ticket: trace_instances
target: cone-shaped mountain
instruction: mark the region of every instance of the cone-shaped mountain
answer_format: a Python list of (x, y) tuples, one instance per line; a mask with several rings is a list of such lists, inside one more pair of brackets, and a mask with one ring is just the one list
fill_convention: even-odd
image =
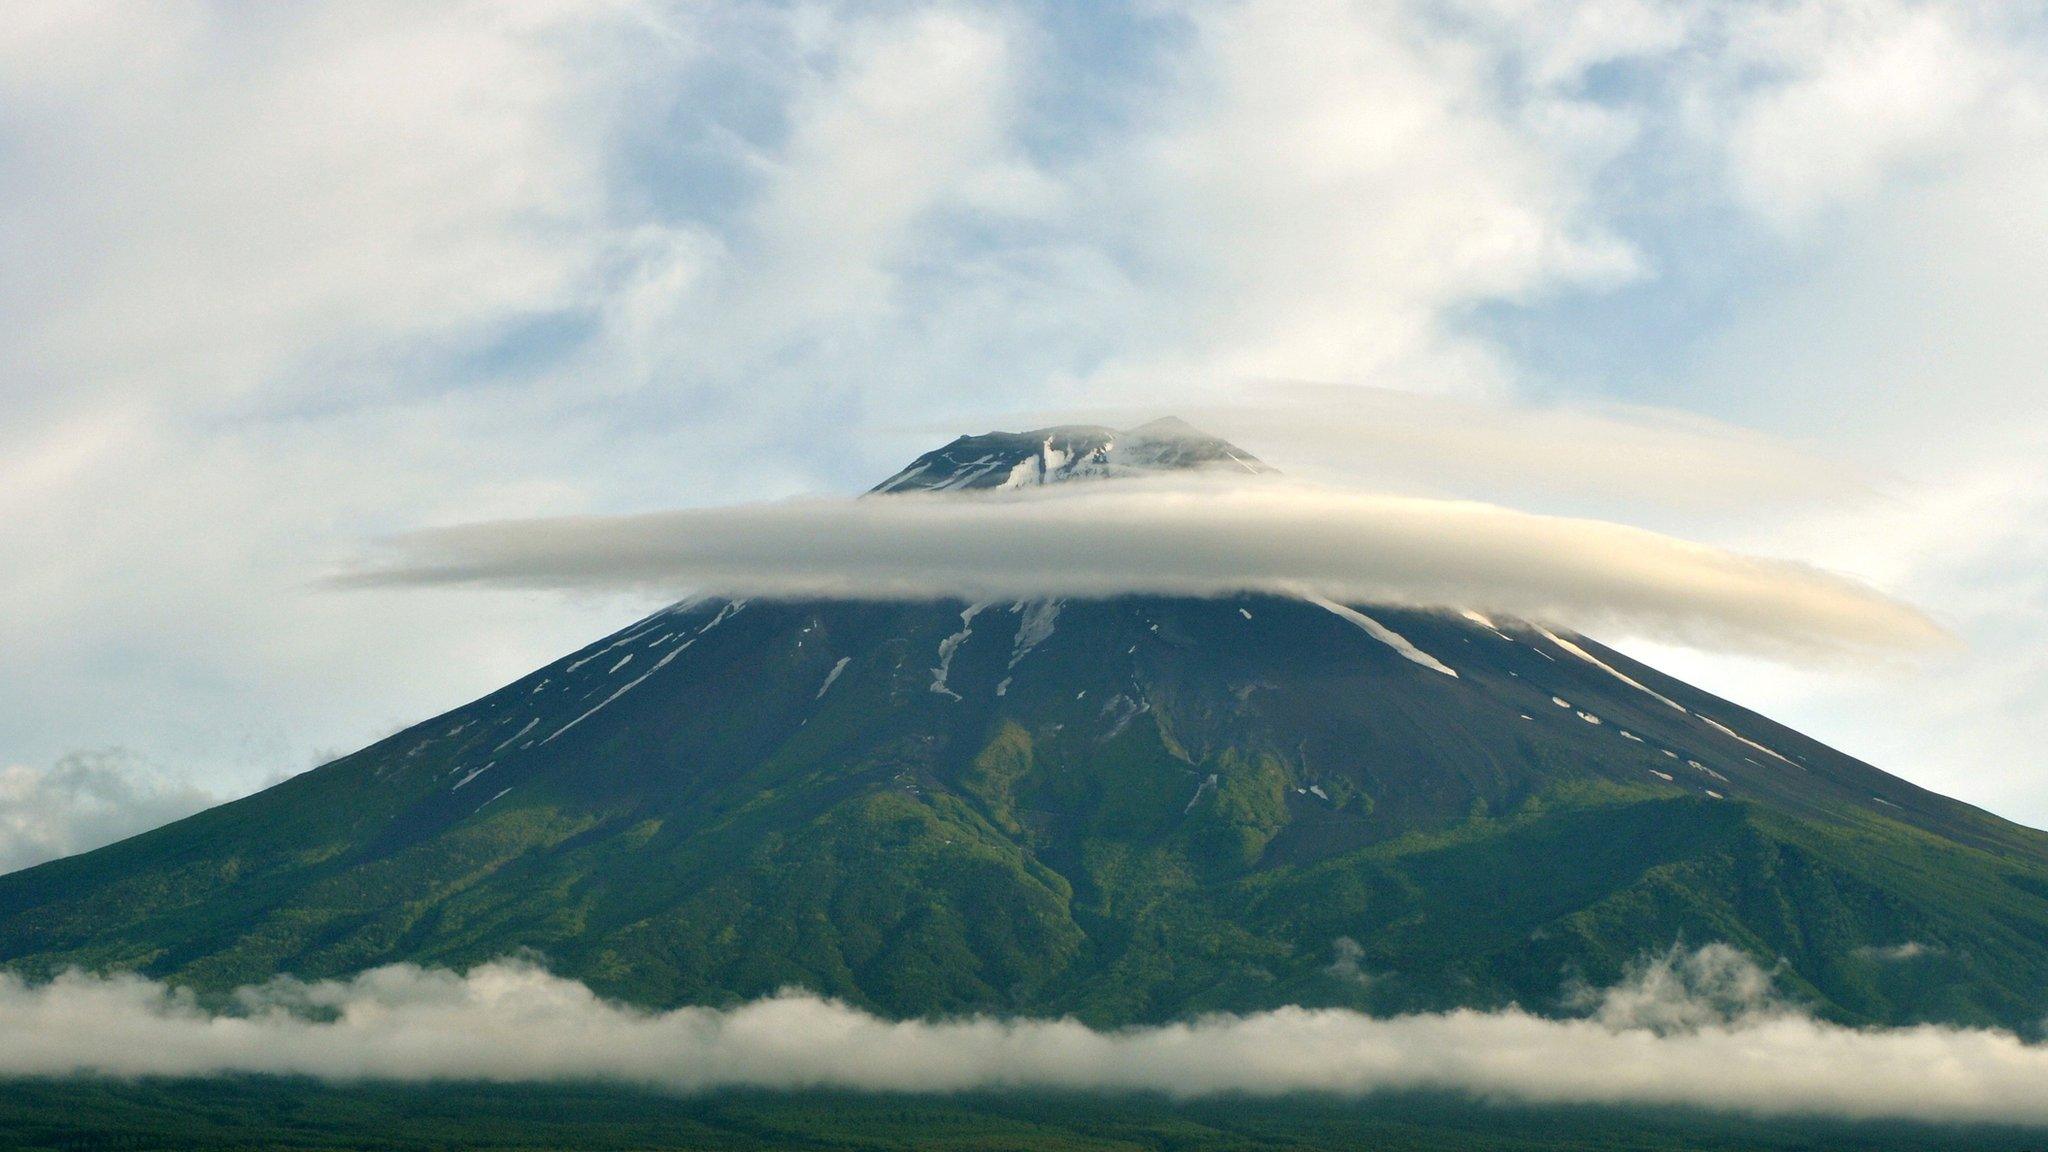
[[(895, 1016), (982, 1010), (1120, 1023), (1294, 1003), (1388, 1011), (1470, 1005), (1569, 1011), (1573, 988), (1614, 979), (1643, 952), (1723, 940), (1782, 970), (1779, 985), (1840, 1020), (2036, 1026), (2048, 1011), (2048, 836), (1922, 789), (1579, 636), (1475, 614), (1246, 596), (1008, 602), (692, 601), (659, 612), (476, 701), (257, 794), (103, 849), (0, 877), (0, 962), (20, 972), (128, 968), (205, 988), (344, 974), (399, 960), (460, 967), (526, 949), (604, 993), (647, 1005), (726, 1003), (799, 985)], [(1080, 426), (959, 438), (879, 484), (874, 494), (1114, 478), (1164, 468), (1267, 469), (1249, 453), (1173, 421), (1126, 431)]]

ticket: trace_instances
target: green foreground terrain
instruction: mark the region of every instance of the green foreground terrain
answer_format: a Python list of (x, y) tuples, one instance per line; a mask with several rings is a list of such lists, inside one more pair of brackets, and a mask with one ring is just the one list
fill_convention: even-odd
[(928, 1097), (747, 1093), (682, 1098), (609, 1087), (444, 1085), (335, 1087), (302, 1080), (240, 1078), (196, 1081), (0, 1081), (0, 1147), (27, 1152), (219, 1150), (450, 1152), (457, 1149), (742, 1152), (774, 1150), (1036, 1150), (1040, 1152), (1153, 1152), (1229, 1149), (1244, 1152), (1497, 1152), (1708, 1150), (1712, 1152), (2018, 1152), (2043, 1148), (2048, 1134), (2006, 1128), (1745, 1118), (1681, 1110), (1494, 1106), (1443, 1096), (1400, 1096), (1358, 1101), (1324, 1099), (1167, 1101), (1159, 1098), (1029, 1094)]

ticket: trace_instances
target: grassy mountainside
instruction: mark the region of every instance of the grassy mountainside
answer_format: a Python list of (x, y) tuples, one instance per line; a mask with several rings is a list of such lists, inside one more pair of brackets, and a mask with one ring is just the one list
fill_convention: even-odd
[(1681, 1110), (1487, 1105), (1447, 1096), (1395, 1096), (1356, 1101), (1308, 1097), (1257, 1102), (1223, 1099), (1178, 1103), (1147, 1097), (1102, 1097), (1029, 1093), (928, 1097), (739, 1093), (680, 1098), (610, 1087), (537, 1085), (330, 1086), (299, 1080), (239, 1078), (196, 1081), (0, 1081), (0, 1133), (23, 1152), (89, 1149), (214, 1150), (377, 1150), (381, 1152), (441, 1152), (445, 1149), (752, 1152), (756, 1150), (991, 1150), (1029, 1148), (1043, 1152), (1160, 1152), (1164, 1150), (1446, 1152), (1945, 1152), (1963, 1147), (1988, 1152), (2028, 1152), (2041, 1146), (2039, 1130), (1740, 1117)]
[(1103, 1025), (1298, 1002), (1391, 1010), (1509, 1003), (1559, 1010), (1573, 981), (1610, 982), (1642, 952), (1720, 939), (1785, 968), (1779, 982), (1838, 1020), (2034, 1026), (2048, 1011), (2048, 837), (1923, 791), (1592, 644), (1445, 615), (1371, 609), (1374, 617), (1458, 673), (1433, 671), (1321, 606), (1271, 597), (1024, 605), (705, 603), (664, 612), (467, 706), (257, 795), (95, 852), (0, 878), (0, 963), (37, 975), (68, 965), (133, 969), (215, 989), (285, 973), (325, 977), (401, 960), (460, 966), (530, 948), (606, 993), (650, 1005), (728, 1002), (799, 984), (894, 1016), (965, 1011), (1073, 1013)]

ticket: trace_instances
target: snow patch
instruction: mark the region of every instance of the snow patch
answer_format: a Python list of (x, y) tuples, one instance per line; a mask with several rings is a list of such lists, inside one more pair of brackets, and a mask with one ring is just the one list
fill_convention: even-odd
[(478, 776), (488, 770), (494, 765), (495, 760), (472, 770), (465, 775), (451, 787), (450, 792), (458, 790)]
[(1686, 708), (1669, 698), (1657, 692), (1601, 660), (1571, 641), (1537, 625), (1536, 630), (1557, 647), (1598, 668), (1624, 683), (1682, 713), (1689, 712)]
[(1022, 613), (1007, 668), (1013, 669), (1034, 649), (1052, 635), (1061, 609), (1061, 600), (1045, 600), (1016, 605), (1013, 609)]
[(1502, 640), (1513, 643), (1513, 638), (1501, 630), (1491, 618), (1484, 614), (1468, 609), (1462, 609), (1459, 614), (1464, 618), (1484, 628)]
[(552, 733), (540, 742), (545, 745), (579, 724), (649, 678), (691, 646), (694, 642), (694, 638), (665, 655), (644, 673), (618, 688), (602, 701)]
[(708, 632), (728, 619), (742, 611), (748, 602), (744, 600), (734, 600), (724, 605), (713, 619), (698, 629), (696, 635), (700, 636)]
[(845, 669), (851, 661), (851, 657), (842, 657), (837, 661), (824, 680), (814, 698), (822, 698)]
[[(998, 487), (1005, 489), (1046, 484), (1055, 479), (1058, 472), (1068, 464), (1070, 456), (1065, 450), (1054, 447), (1053, 438), (1049, 436), (1041, 446), (1038, 452), (1013, 466), (1009, 475)], [(1104, 448), (1114, 447), (1112, 443)]]
[(1119, 692), (1103, 706), (1102, 715), (1111, 717), (1111, 729), (1100, 739), (1105, 743), (1119, 736), (1137, 716), (1147, 713), (1151, 710), (1149, 701), (1135, 700)]
[(930, 468), (930, 461), (913, 465), (891, 477), (876, 489), (877, 492), (888, 492), (894, 490)]
[(520, 729), (493, 749), (494, 753), (501, 752), (507, 747), (524, 736), (540, 723), (540, 717), (534, 717), (527, 722), (525, 726)]
[(1701, 713), (1699, 718), (1723, 733), (1750, 747), (1773, 757), (1793, 767), (1803, 767), (1785, 756), (1770, 748), (1741, 735), (1723, 724)]
[(985, 456), (963, 467), (963, 471), (952, 478), (934, 487), (934, 491), (949, 491), (963, 489), (969, 487), (977, 480), (993, 471), (1000, 464), (989, 462), (994, 460), (994, 456)]
[(584, 657), (569, 664), (565, 669), (565, 673), (573, 673), (581, 667), (618, 648), (655, 630), (656, 625), (636, 628), (604, 647)]
[(960, 613), (962, 624), (961, 630), (943, 639), (938, 646), (938, 664), (930, 670), (933, 676), (930, 686), (930, 691), (960, 700), (960, 696), (949, 688), (947, 683), (950, 672), (950, 665), (957, 650), (972, 635), (972, 620), (988, 605), (984, 604), (972, 604)]
[(1414, 645), (1408, 640), (1371, 617), (1346, 606), (1316, 596), (1307, 596), (1307, 600), (1352, 623), (1412, 662), (1454, 678), (1459, 675), (1456, 671)]
[(1190, 813), (1199, 802), (1205, 793), (1215, 788), (1218, 784), (1219, 779), (1218, 775), (1212, 773), (1199, 785), (1193, 796), (1184, 808), (1184, 814)]

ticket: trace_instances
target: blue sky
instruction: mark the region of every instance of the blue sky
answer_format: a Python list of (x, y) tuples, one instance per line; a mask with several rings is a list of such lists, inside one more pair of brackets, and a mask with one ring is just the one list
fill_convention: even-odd
[[(861, 489), (937, 441), (1045, 412), (1287, 410), (1293, 419), (1221, 428), (1285, 469), (1550, 511), (1592, 513), (1851, 575), (1922, 608), (1960, 638), (1956, 652), (1906, 661), (1794, 665), (1612, 638), (1667, 667), (1912, 779), (2037, 825), (2048, 824), (2048, 771), (2035, 740), (2048, 689), (2048, 339), (2048, 21), (2033, 3), (1615, 1), (1137, 4), (102, 4), (38, 4), (0, 28), (0, 691), (0, 835), (15, 859), (67, 848), (293, 771), (474, 696), (644, 610), (626, 596), (324, 588), (322, 579), (388, 532), (502, 516), (654, 509)], [(1428, 461), (1373, 439), (1390, 392), (1407, 420), (1464, 432)]]

